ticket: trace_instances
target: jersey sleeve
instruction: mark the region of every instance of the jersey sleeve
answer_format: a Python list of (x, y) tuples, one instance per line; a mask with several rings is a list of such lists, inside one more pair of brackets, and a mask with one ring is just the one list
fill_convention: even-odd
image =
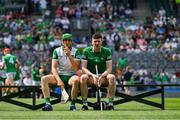
[(81, 58), (84, 60), (87, 60), (87, 51), (86, 47), (83, 51)]
[(17, 61), (18, 61), (16, 56), (14, 56), (15, 63), (17, 63)]
[(107, 61), (110, 60), (112, 60), (112, 54), (110, 49), (107, 49)]
[(52, 59), (56, 59), (57, 61), (58, 57), (57, 51), (56, 48), (53, 52)]
[(76, 50), (75, 57), (77, 59), (81, 59), (81, 55), (79, 51), (80, 50)]

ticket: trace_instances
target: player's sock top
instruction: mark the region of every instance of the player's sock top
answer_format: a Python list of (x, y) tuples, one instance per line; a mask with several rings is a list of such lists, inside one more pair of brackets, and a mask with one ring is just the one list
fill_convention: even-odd
[(114, 98), (109, 98), (109, 100), (108, 105), (109, 105), (113, 106), (113, 102)]
[(45, 103), (48, 104), (50, 104), (50, 97), (46, 97), (45, 99)]
[(82, 99), (83, 105), (87, 105), (85, 106), (89, 105), (87, 103), (87, 98), (84, 98)]
[(72, 100), (71, 102), (71, 106), (75, 106), (76, 100)]

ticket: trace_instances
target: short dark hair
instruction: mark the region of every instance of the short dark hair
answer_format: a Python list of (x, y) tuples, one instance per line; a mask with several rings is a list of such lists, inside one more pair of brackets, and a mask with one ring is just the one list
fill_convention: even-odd
[(101, 38), (102, 40), (102, 35), (100, 33), (96, 33), (91, 37), (94, 39), (100, 39)]

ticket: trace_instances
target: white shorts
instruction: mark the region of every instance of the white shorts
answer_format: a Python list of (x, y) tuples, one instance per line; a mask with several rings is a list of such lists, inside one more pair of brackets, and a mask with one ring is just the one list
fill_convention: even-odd
[(5, 85), (3, 81), (0, 81), (0, 86), (4, 86)]
[(6, 73), (6, 75), (7, 79), (14, 79), (16, 75), (16, 72), (10, 72)]
[(16, 80), (15, 82), (14, 80), (14, 85), (17, 86), (21, 85), (21, 80)]
[(32, 84), (33, 86), (37, 86), (41, 85), (41, 81), (33, 81)]

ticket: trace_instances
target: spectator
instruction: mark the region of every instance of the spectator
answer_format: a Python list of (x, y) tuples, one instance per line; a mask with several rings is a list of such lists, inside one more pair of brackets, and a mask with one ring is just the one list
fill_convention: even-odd
[[(131, 81), (133, 73), (132, 69), (128, 66), (127, 68), (126, 66), (126, 71), (124, 72), (123, 79), (124, 77), (123, 81), (123, 85), (130, 85), (131, 83)], [(131, 91), (129, 86), (125, 86), (124, 89), (125, 89), (125, 93), (129, 95), (131, 95)]]
[(31, 78), (31, 75), (29, 73), (23, 80), (23, 85), (27, 86), (31, 86), (33, 82)]

